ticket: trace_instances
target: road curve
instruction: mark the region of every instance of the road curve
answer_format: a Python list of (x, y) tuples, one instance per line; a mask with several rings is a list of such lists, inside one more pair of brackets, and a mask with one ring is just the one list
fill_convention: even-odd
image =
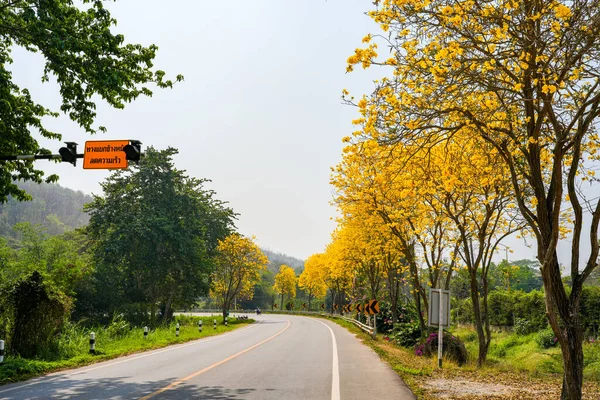
[(255, 400), (286, 399), (328, 400), (379, 399), (409, 400), (415, 398), (399, 377), (370, 349), (359, 342), (353, 334), (332, 322), (308, 317), (280, 315), (264, 315), (257, 317), (257, 323), (226, 334), (157, 350), (121, 358), (77, 369), (52, 374), (21, 383), (0, 386), (0, 400), (37, 399), (212, 399), (218, 400), (250, 399)]

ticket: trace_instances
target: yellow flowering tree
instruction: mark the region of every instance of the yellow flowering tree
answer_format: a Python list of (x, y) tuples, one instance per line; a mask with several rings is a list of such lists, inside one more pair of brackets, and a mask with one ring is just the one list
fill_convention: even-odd
[(268, 259), (254, 242), (252, 238), (243, 237), (239, 233), (234, 233), (219, 242), (216, 255), (214, 260), (215, 268), (212, 277), (210, 295), (217, 303), (221, 305), (224, 319), (234, 299), (252, 299), (255, 285), (260, 281), (260, 272), (267, 269)]
[(326, 247), (324, 255), (325, 259), (324, 270), (324, 281), (331, 294), (331, 313), (334, 312), (333, 304), (342, 304), (346, 296), (351, 290), (355, 274), (355, 266), (347, 257), (345, 253), (346, 248), (338, 238), (339, 230), (336, 230), (332, 235), (332, 240)]
[(281, 309), (285, 308), (284, 307), (284, 296), (287, 297), (288, 301), (295, 298), (296, 292), (297, 278), (293, 268), (286, 265), (281, 265), (279, 272), (275, 276), (275, 282), (273, 288), (275, 292), (281, 296)]
[[(582, 399), (583, 356), (579, 306), (584, 283), (596, 266), (599, 254), (598, 227), (600, 220), (600, 202), (585, 197), (581, 189), (582, 185), (595, 179), (594, 169), (598, 163), (600, 140), (596, 128), (600, 107), (600, 10), (596, 1), (518, 0), (501, 0), (484, 3), (472, 0), (377, 0), (370, 15), (384, 32), (365, 37), (366, 48), (359, 49), (349, 59), (349, 69), (358, 64), (364, 67), (379, 65), (390, 70), (389, 75), (378, 82), (373, 93), (356, 102), (362, 115), (356, 122), (361, 128), (356, 134), (386, 144), (419, 142), (426, 146), (443, 141), (460, 132), (482, 139), (496, 150), (510, 177), (513, 197), (535, 240), (544, 284), (547, 316), (561, 346), (564, 370), (563, 399)], [(572, 236), (570, 270), (572, 287), (569, 293), (563, 282), (556, 249), (560, 238), (570, 232)], [(379, 39), (390, 48), (391, 56), (384, 60), (377, 55), (375, 44)], [(579, 250), (585, 234), (591, 250), (584, 259)], [(584, 232), (584, 206), (590, 211), (590, 229)], [(565, 213), (564, 201), (570, 203)]]
[(322, 254), (313, 254), (304, 262), (304, 269), (299, 278), (298, 285), (301, 289), (305, 291), (308, 298), (308, 310), (310, 310), (312, 299), (317, 298), (317, 299), (322, 298), (326, 295), (327, 287), (324, 281), (324, 260)]

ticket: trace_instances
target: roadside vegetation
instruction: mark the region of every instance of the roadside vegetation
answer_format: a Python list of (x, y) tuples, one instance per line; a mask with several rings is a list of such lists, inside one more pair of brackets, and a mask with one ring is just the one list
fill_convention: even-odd
[[(468, 352), (468, 360), (464, 365), (460, 365), (454, 360), (445, 355), (442, 369), (438, 369), (436, 357), (424, 357), (415, 354), (415, 347), (399, 345), (395, 340), (393, 333), (379, 335), (376, 339), (362, 331), (354, 325), (338, 318), (331, 318), (331, 320), (353, 332), (367, 345), (373, 349), (405, 382), (419, 399), (434, 400), (439, 398), (480, 400), (493, 399), (529, 399), (550, 400), (560, 397), (562, 381), (562, 362), (559, 349), (555, 346), (547, 349), (539, 345), (539, 334), (518, 335), (510, 332), (494, 333), (488, 361), (484, 367), (478, 367), (476, 362), (478, 353), (476, 333), (472, 327), (451, 328), (448, 333), (456, 336), (464, 343)], [(598, 375), (598, 364), (600, 353), (600, 343), (585, 343), (584, 348), (586, 359), (585, 375), (586, 381), (583, 387), (583, 397), (592, 399), (600, 397), (600, 382)]]
[[(47, 227), (20, 221), (14, 224), (10, 235), (0, 236), (0, 339), (5, 342), (5, 360), (0, 366), (0, 384), (55, 370), (78, 366), (123, 355), (216, 334), (232, 329), (246, 322), (229, 320), (234, 324), (226, 329), (223, 325), (233, 295), (240, 299), (251, 298), (253, 285), (269, 262), (251, 238), (243, 237), (234, 230), (235, 213), (203, 186), (205, 181), (190, 178), (175, 168), (172, 159), (176, 149), (158, 150), (148, 147), (145, 158), (138, 164), (112, 174), (103, 184), (104, 196), (96, 196), (84, 206), (89, 216), (89, 223), (74, 230), (65, 226), (48, 234)], [(212, 329), (212, 319), (203, 319), (205, 329), (199, 334), (196, 320), (174, 317), (174, 310), (191, 308), (199, 298), (208, 294), (212, 288), (213, 294), (222, 289), (228, 290), (227, 301), (220, 300), (223, 310), (218, 329)], [(4, 221), (21, 218), (14, 215), (14, 202), (0, 208)], [(95, 354), (89, 354), (89, 332), (95, 332), (97, 345)], [(50, 226), (60, 227), (60, 217), (53, 215)], [(179, 321), (182, 325), (179, 338), (175, 336), (175, 324)], [(150, 327), (150, 335), (144, 340), (142, 328)], [(236, 277), (233, 287), (227, 277)], [(77, 215), (84, 210), (71, 210)]]
[[(6, 362), (0, 365), (0, 384), (4, 384), (24, 380), (39, 375), (66, 369), (78, 367), (135, 353), (187, 342), (232, 331), (252, 323), (252, 319), (229, 318), (227, 327), (223, 324), (218, 316), (212, 317), (201, 317), (177, 316), (171, 323), (149, 330), (147, 338), (144, 337), (144, 328), (134, 327), (120, 316), (116, 316), (111, 323), (106, 326), (88, 327), (75, 323), (67, 323), (53, 346), (41, 351), (34, 360), (18, 357), (9, 357)], [(96, 342), (94, 352), (90, 352), (89, 336), (91, 332), (95, 332)], [(201, 319), (203, 323), (202, 333), (199, 331), (198, 324)], [(180, 324), (179, 336), (176, 336), (176, 323)], [(215, 330), (213, 321), (218, 321)]]

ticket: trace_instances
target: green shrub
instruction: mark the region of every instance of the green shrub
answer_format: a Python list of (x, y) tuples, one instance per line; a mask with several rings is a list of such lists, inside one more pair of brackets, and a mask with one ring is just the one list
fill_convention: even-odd
[(404, 323), (399, 323), (394, 325), (393, 331), (390, 337), (396, 344), (404, 347), (411, 348), (415, 346), (418, 342), (421, 336), (421, 331), (418, 323), (414, 322), (408, 322)]
[(465, 342), (470, 342), (474, 341), (478, 339), (477, 334), (476, 332), (470, 332), (464, 337)]
[[(442, 353), (445, 357), (456, 362), (460, 365), (462, 365), (466, 363), (468, 355), (465, 345), (459, 338), (446, 332), (443, 333)], [(425, 356), (429, 357), (437, 353), (438, 349), (438, 333), (433, 331), (423, 343), (415, 347), (415, 354), (419, 356)]]
[(513, 325), (514, 303), (517, 293), (513, 292), (510, 293), (503, 290), (492, 290), (488, 296), (488, 305), (491, 325), (502, 326), (508, 326)]
[(515, 320), (514, 331), (515, 334), (524, 336), (535, 332), (539, 330), (537, 325), (533, 322), (527, 319), (523, 318), (516, 318)]
[(68, 318), (71, 306), (71, 299), (57, 289), (38, 271), (34, 272), (18, 281), (10, 291), (10, 303), (14, 318), (13, 330), (11, 335), (10, 350), (13, 354), (18, 354), (23, 357), (33, 358), (41, 353), (49, 350), (56, 349), (56, 341), (63, 325)]
[[(394, 331), (392, 307), (391, 303), (387, 302), (382, 302), (380, 305), (380, 313), (376, 315), (377, 321), (377, 331), (381, 333), (390, 333)], [(414, 305), (411, 304), (407, 305), (397, 305), (397, 317), (398, 319), (397, 323), (408, 323), (418, 320), (418, 316)]]
[(110, 324), (105, 329), (106, 336), (112, 339), (121, 338), (125, 336), (130, 332), (131, 328), (130, 322), (126, 321), (123, 314), (115, 314)]
[(503, 339), (492, 343), (489, 352), (493, 355), (499, 358), (503, 358), (507, 356), (507, 351), (511, 348), (521, 345), (525, 339), (520, 338), (515, 335), (511, 335)]
[(536, 334), (535, 340), (539, 347), (545, 349), (551, 348), (556, 346), (558, 342), (556, 337), (552, 329), (548, 328), (541, 331)]

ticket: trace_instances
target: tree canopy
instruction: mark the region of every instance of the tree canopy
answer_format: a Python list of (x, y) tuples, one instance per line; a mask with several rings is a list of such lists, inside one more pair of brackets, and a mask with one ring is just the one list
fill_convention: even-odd
[(158, 304), (162, 306), (163, 319), (167, 318), (174, 305), (191, 304), (197, 296), (207, 292), (212, 263), (219, 242), (232, 232), (235, 215), (222, 201), (216, 199), (213, 192), (202, 187), (207, 181), (189, 177), (173, 166), (172, 157), (178, 152), (171, 148), (159, 152), (149, 147), (143, 160), (129, 169), (116, 172), (103, 183), (104, 197), (97, 196), (85, 209), (90, 213), (89, 234), (94, 241), (95, 259), (103, 273), (99, 275), (113, 291), (107, 300), (113, 309), (123, 301), (119, 294), (130, 302), (143, 302), (149, 305), (154, 323)]
[[(450, 143), (457, 137), (468, 137), (472, 143), (491, 147), (498, 156), (498, 164), (510, 179), (510, 195), (537, 244), (537, 257), (541, 264), (548, 320), (561, 346), (565, 375), (562, 398), (581, 399), (583, 359), (579, 309), (584, 282), (597, 266), (599, 253), (598, 228), (600, 221), (600, 201), (584, 196), (583, 186), (594, 180), (600, 142), (596, 127), (600, 110), (600, 8), (597, 0), (579, 1), (536, 0), (483, 2), (475, 0), (377, 0), (369, 14), (382, 30), (364, 37), (365, 45), (348, 58), (348, 72), (358, 64), (365, 68), (376, 65), (388, 70), (389, 74), (376, 82), (374, 92), (355, 101), (344, 91), (344, 98), (358, 107), (361, 116), (353, 122), (360, 128), (354, 133), (355, 140), (367, 143), (373, 142), (386, 147), (409, 146), (426, 151), (441, 143)], [(556, 249), (559, 240), (572, 234), (570, 275), (572, 282), (571, 290), (564, 285)], [(579, 248), (586, 235), (591, 249), (589, 256), (581, 257)], [(584, 229), (584, 212), (586, 206), (591, 216), (590, 230)], [(378, 48), (381, 43), (389, 48), (389, 56), (380, 56)]]
[(215, 267), (212, 276), (210, 294), (222, 307), (224, 318), (234, 299), (241, 301), (253, 298), (255, 286), (261, 279), (261, 272), (267, 269), (268, 259), (254, 242), (254, 238), (244, 237), (237, 233), (233, 233), (219, 242), (215, 259)]
[[(13, 80), (10, 67), (12, 63), (11, 52), (16, 46), (41, 55), (45, 60), (44, 70), (40, 72), (42, 81), (56, 80), (62, 100), (60, 110), (90, 134), (100, 131), (106, 131), (104, 127), (95, 125), (96, 113), (95, 97), (100, 97), (114, 108), (121, 108), (141, 95), (152, 96), (152, 86), (160, 88), (171, 88), (174, 82), (166, 78), (165, 72), (155, 69), (153, 63), (157, 50), (157, 46), (126, 43), (124, 36), (113, 32), (116, 21), (105, 7), (106, 2), (99, 0), (83, 0), (83, 6), (77, 7), (72, 0), (39, 1), (35, 0), (16, 0), (4, 2), (0, 5), (0, 100), (0, 155), (48, 154), (49, 150), (41, 148), (34, 135), (38, 134), (44, 138), (61, 140), (62, 134), (46, 129), (44, 118), (59, 116), (59, 110), (52, 110), (34, 100), (29, 90), (18, 86)], [(13, 182), (17, 180), (32, 180), (40, 183), (43, 178), (43, 172), (35, 167), (32, 161), (21, 160), (17, 161), (0, 161), (0, 203), (5, 201), (10, 194), (20, 200), (28, 199), (28, 195)], [(48, 176), (46, 182), (57, 181), (57, 176)], [(175, 80), (179, 81), (183, 79), (180, 74)]]

